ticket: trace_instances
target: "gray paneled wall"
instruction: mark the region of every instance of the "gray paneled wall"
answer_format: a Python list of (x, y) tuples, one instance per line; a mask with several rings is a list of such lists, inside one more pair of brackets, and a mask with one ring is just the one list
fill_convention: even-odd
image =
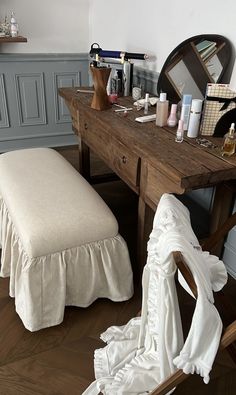
[(0, 54), (0, 152), (21, 148), (40, 146), (63, 146), (77, 143), (76, 139), (71, 129), (71, 120), (69, 112), (63, 100), (59, 97), (57, 92), (59, 87), (88, 85), (88, 58), (87, 54), (54, 54), (50, 55), (44, 54)]

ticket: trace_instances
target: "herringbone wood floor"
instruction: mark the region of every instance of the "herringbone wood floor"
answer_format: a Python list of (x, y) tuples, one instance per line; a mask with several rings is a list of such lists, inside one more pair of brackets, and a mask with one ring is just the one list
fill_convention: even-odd
[[(23, 326), (15, 311), (14, 302), (8, 295), (8, 288), (9, 280), (0, 278), (0, 395), (80, 395), (87, 386), (93, 379), (93, 350), (104, 345), (99, 339), (99, 334), (109, 326), (116, 324), (120, 325), (125, 323), (136, 314), (140, 307), (141, 301), (140, 292), (136, 290), (135, 295), (131, 300), (123, 303), (114, 303), (108, 300), (99, 300), (86, 309), (70, 307), (66, 308), (64, 320), (61, 325), (32, 333), (26, 330)], [(236, 393), (236, 370), (228, 355), (225, 351), (219, 355), (211, 376), (211, 380), (208, 385), (204, 385), (201, 379), (196, 376), (189, 378), (176, 389), (175, 393), (183, 395), (188, 394), (232, 395)], [(120, 223), (121, 234), (126, 238), (131, 251), (135, 270), (135, 256), (132, 252), (134, 248), (134, 233), (136, 226), (136, 220), (137, 198), (122, 184), (118, 182), (109, 187), (102, 185), (97, 187), (116, 214)], [(182, 304), (183, 321), (187, 322), (193, 309), (192, 302), (182, 299)], [(236, 291), (232, 285), (230, 292), (235, 297)], [(76, 157), (74, 154), (73, 161)]]

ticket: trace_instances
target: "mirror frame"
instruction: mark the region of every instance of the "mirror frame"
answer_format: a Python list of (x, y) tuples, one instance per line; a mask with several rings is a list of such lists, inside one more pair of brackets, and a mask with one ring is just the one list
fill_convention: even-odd
[[(167, 58), (161, 70), (157, 84), (157, 91), (158, 97), (161, 92), (166, 92), (168, 100), (172, 103), (176, 103), (180, 101), (182, 96), (176, 85), (171, 78), (169, 72), (182, 60), (184, 64), (187, 68), (194, 82), (197, 86), (204, 99), (207, 83), (229, 83), (234, 63), (234, 51), (231, 42), (226, 37), (215, 34), (201, 34), (188, 38), (178, 45), (170, 54)], [(216, 42), (216, 49), (212, 55), (208, 58), (216, 54), (222, 66), (222, 70), (216, 82), (211, 76), (205, 64), (196, 48), (196, 44), (197, 44), (204, 40)], [(183, 92), (187, 93), (191, 94), (191, 92)]]

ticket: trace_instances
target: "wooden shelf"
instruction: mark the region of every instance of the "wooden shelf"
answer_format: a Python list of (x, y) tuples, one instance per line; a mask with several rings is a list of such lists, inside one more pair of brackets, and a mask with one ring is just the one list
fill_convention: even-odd
[(20, 36), (16, 36), (18, 37), (0, 37), (0, 44), (3, 43), (12, 43), (27, 42), (27, 38)]

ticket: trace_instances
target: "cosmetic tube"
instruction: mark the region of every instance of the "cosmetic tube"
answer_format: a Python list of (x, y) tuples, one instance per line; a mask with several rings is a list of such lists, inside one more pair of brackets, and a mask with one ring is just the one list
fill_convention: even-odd
[(130, 94), (131, 70), (131, 66), (130, 62), (126, 61), (125, 61), (123, 65), (123, 80), (124, 92), (124, 96), (129, 96)]
[(203, 101), (199, 99), (193, 99), (192, 102), (190, 114), (188, 129), (187, 136), (191, 138), (196, 138), (198, 134), (199, 129), (200, 121), (202, 106)]
[(149, 93), (146, 93), (145, 97), (144, 106), (144, 114), (146, 115), (148, 114), (149, 104)]

